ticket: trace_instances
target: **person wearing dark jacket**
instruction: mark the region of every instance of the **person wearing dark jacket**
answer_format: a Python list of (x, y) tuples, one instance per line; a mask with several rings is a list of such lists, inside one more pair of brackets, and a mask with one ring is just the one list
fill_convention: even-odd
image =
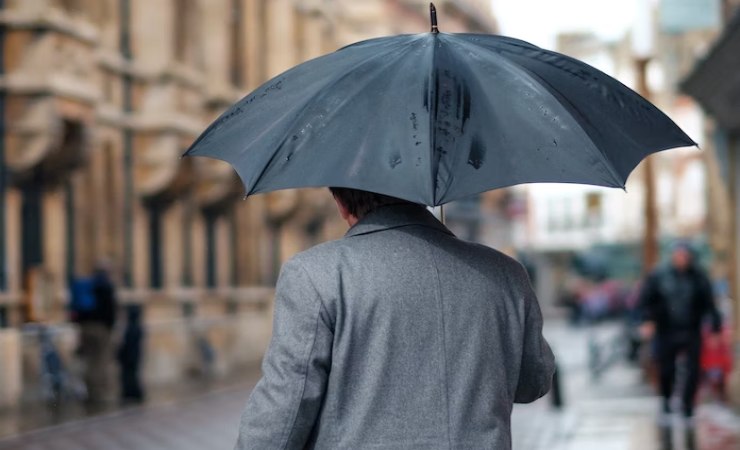
[(701, 329), (705, 318), (710, 318), (712, 329), (716, 339), (721, 326), (721, 319), (714, 302), (711, 283), (708, 276), (695, 261), (690, 247), (683, 242), (675, 245), (672, 251), (670, 264), (657, 269), (646, 279), (640, 297), (644, 334), (655, 338), (657, 360), (660, 372), (660, 388), (663, 399), (663, 413), (670, 414), (670, 400), (674, 388), (676, 360), (679, 354), (685, 353), (687, 367), (683, 393), (683, 413), (688, 418), (692, 418), (700, 371)]
[(108, 263), (99, 263), (92, 277), (91, 288), (94, 301), (93, 307), (76, 315), (76, 320), (79, 324), (80, 330), (80, 351), (85, 367), (85, 381), (87, 389), (87, 401), (92, 404), (98, 404), (106, 400), (109, 391), (108, 374), (110, 369), (112, 328), (115, 322), (117, 305), (114, 286), (109, 274)]
[(142, 310), (140, 305), (131, 304), (126, 307), (127, 315), (127, 320), (122, 343), (117, 354), (120, 367), (121, 397), (122, 402), (140, 402), (144, 400), (144, 391), (140, 379), (140, 368), (142, 357), (142, 349), (145, 336), (141, 318)]

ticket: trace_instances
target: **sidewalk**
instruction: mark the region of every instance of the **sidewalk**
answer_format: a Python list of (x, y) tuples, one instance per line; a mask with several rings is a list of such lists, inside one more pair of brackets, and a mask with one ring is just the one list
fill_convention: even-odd
[[(545, 332), (554, 349), (560, 366), (565, 408), (559, 411), (551, 408), (549, 396), (529, 405), (516, 405), (512, 417), (513, 449), (521, 450), (740, 450), (740, 417), (722, 406), (709, 404), (700, 406), (697, 411), (697, 423), (694, 429), (688, 428), (677, 418), (672, 427), (658, 427), (659, 400), (641, 380), (639, 370), (622, 362), (612, 367), (596, 382), (591, 380), (586, 363), (588, 330), (570, 329), (558, 323), (550, 323)], [(115, 411), (99, 416), (69, 421), (0, 440), (0, 450), (76, 450), (80, 449), (129, 450), (163, 450), (230, 449), (234, 445), (240, 414), (258, 373), (242, 373), (239, 383), (195, 390), (182, 386), (165, 394), (161, 393), (147, 405)], [(604, 338), (618, 331), (614, 326), (606, 325), (594, 331)], [(694, 440), (695, 446), (686, 445), (687, 437)]]
[(91, 418), (66, 423), (26, 433), (12, 438), (0, 439), (0, 450), (191, 450), (214, 449), (232, 449), (234, 444), (240, 413), (246, 401), (250, 388), (229, 388), (197, 397), (149, 406), (131, 408)]
[(603, 342), (621, 331), (617, 324), (606, 324), (593, 329), (571, 329), (560, 323), (548, 323), (544, 333), (552, 346), (560, 367), (565, 409), (558, 411), (552, 408), (547, 397), (530, 405), (516, 405), (512, 418), (513, 448), (519, 450), (661, 450), (665, 449), (686, 450), (740, 450), (740, 416), (722, 406), (710, 404), (698, 406), (695, 428), (687, 427), (678, 416), (669, 427), (659, 427), (657, 414), (660, 409), (660, 400), (642, 380), (640, 370), (621, 360), (607, 370), (599, 380), (592, 380), (587, 367), (587, 344), (590, 334)]
[(194, 379), (149, 390), (146, 402), (142, 404), (121, 405), (115, 402), (89, 409), (79, 402), (70, 400), (53, 406), (39, 404), (22, 406), (16, 410), (4, 411), (0, 413), (0, 449), (5, 439), (14, 436), (23, 435), (41, 430), (52, 430), (64, 427), (69, 424), (84, 423), (101, 419), (106, 420), (125, 414), (138, 412), (154, 408), (167, 407), (192, 400), (205, 398), (214, 393), (225, 391), (246, 391), (252, 387), (260, 377), (259, 367), (247, 368), (231, 376), (209, 380)]

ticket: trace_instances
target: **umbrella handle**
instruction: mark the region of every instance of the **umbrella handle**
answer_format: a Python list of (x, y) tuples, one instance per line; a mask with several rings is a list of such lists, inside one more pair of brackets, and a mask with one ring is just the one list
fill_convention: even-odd
[(432, 3), (430, 3), (430, 12), (431, 28), (431, 32), (436, 34), (439, 33), (437, 22), (437, 18), (436, 9), (435, 5)]

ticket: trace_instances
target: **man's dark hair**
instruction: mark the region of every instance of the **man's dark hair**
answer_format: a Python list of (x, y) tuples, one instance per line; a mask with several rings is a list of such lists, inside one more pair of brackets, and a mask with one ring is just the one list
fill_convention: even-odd
[(329, 187), (330, 190), (334, 197), (340, 201), (344, 205), (348, 212), (359, 219), (365, 216), (369, 213), (382, 206), (399, 204), (410, 206), (422, 207), (422, 205), (394, 197), (356, 189), (335, 187)]

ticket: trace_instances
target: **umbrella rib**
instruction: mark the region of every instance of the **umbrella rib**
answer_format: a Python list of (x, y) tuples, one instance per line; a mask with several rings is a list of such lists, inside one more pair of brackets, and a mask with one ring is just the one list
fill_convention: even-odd
[[(568, 112), (577, 116), (577, 118), (586, 122), (590, 122), (573, 103), (556, 88), (546, 80), (527, 68), (516, 63), (501, 55), (499, 55), (502, 62), (526, 76), (534, 82), (546, 88), (547, 92), (554, 97), (556, 101), (562, 105), (568, 105)], [(609, 159), (603, 151), (595, 142), (591, 135), (581, 124), (577, 119), (573, 121), (590, 141), (602, 157), (600, 160), (613, 181), (616, 181), (616, 185), (624, 189), (625, 185), (624, 182), (611, 164)], [(474, 42), (464, 41), (464, 43), (484, 48), (486, 50), (491, 50)]]
[(273, 151), (270, 158), (264, 165), (247, 190), (248, 194), (252, 194), (254, 190), (269, 168), (277, 156), (280, 149), (292, 134), (290, 131), (293, 130), (307, 108), (313, 104), (315, 99), (321, 96), (332, 88), (338, 83), (352, 75), (355, 71), (372, 63), (381, 58), (385, 57), (396, 49), (390, 48), (389, 51), (379, 53), (367, 59), (358, 65), (354, 67), (352, 71), (348, 71), (324, 85), (313, 97), (300, 106), (299, 112), (295, 114), (293, 119), (286, 129), (285, 137)]
[[(503, 59), (512, 67), (520, 69), (545, 86), (551, 94), (562, 103), (570, 106), (569, 111), (577, 115), (582, 122), (593, 123), (587, 116), (583, 115), (573, 102), (543, 78), (525, 67), (519, 65), (504, 57)], [(537, 51), (566, 60), (574, 64), (587, 66), (592, 70), (600, 72), (598, 69), (594, 68), (583, 62), (569, 56), (545, 50), (521, 40), (500, 36), (502, 43), (508, 46), (529, 51)], [(625, 190), (625, 182), (629, 175), (639, 163), (643, 159), (653, 153), (670, 148), (674, 148), (674, 146), (665, 145), (649, 149), (639, 160), (630, 162), (631, 168), (623, 177), (611, 163), (611, 160), (601, 148), (595, 145), (605, 161), (610, 163), (603, 165), (612, 170), (612, 175), (618, 182), (618, 186)], [(678, 128), (674, 121), (653, 104), (616, 79), (605, 74), (605, 78), (602, 82), (618, 86), (612, 89), (620, 89), (631, 94), (644, 102), (654, 113), (658, 113), (671, 123)], [(639, 149), (643, 146), (621, 127), (616, 126), (610, 128), (615, 132), (620, 134), (623, 138), (631, 143), (635, 148)], [(594, 142), (592, 135), (582, 127), (580, 122), (576, 122), (582, 131)], [(696, 145), (692, 139), (682, 133), (689, 142), (683, 142), (684, 145)], [(468, 42), (489, 51), (493, 49), (477, 43)], [(500, 52), (512, 52), (503, 47)], [(476, 36), (470, 34), (467, 36)]]
[[(591, 123), (587, 117), (581, 113), (575, 105), (556, 88), (547, 81), (536, 74), (523, 67), (521, 68), (528, 73), (534, 78), (538, 80), (559, 102), (564, 103), (570, 106), (569, 111), (581, 120), (585, 122)], [(580, 120), (574, 121), (594, 145), (593, 146), (599, 153), (602, 157), (602, 165), (622, 189), (626, 188), (623, 180), (611, 163), (611, 161), (602, 149), (597, 145), (589, 132), (582, 126)], [(629, 135), (621, 133), (632, 142), (635, 142)]]
[(433, 39), (433, 44), (431, 47), (432, 55), (432, 59), (430, 79), (430, 85), (429, 89), (433, 90), (434, 96), (429, 91), (424, 95), (429, 95), (430, 99), (429, 113), (429, 131), (431, 135), (429, 153), (429, 162), (432, 204), (437, 206), (437, 173), (439, 163), (435, 156), (437, 141), (436, 123), (438, 112), (438, 75), (436, 70), (437, 58), (437, 44), (442, 41), (438, 37), (439, 33), (432, 33)]

